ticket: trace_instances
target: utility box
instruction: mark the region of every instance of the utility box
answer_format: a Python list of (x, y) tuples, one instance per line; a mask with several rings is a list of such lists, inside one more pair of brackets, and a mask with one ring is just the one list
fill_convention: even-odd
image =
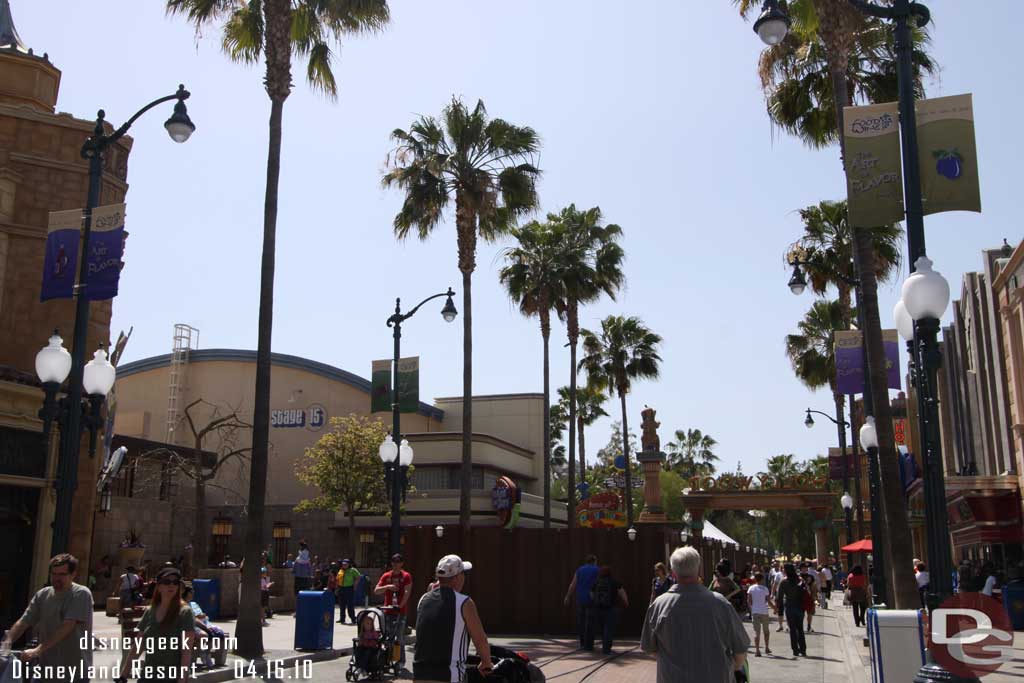
[(905, 683), (913, 680), (925, 662), (925, 638), (923, 614), (922, 610), (884, 610), (870, 607), (867, 614), (867, 630), (870, 646), (872, 683)]
[(314, 650), (331, 649), (333, 645), (335, 597), (330, 591), (301, 591), (298, 595), (296, 604), (294, 650)]

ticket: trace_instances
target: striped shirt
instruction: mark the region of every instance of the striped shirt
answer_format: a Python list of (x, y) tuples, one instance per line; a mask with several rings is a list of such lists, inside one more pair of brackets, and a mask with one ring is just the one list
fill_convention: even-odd
[(747, 653), (750, 641), (734, 608), (724, 597), (698, 584), (676, 584), (649, 606), (643, 627), (641, 645), (644, 651), (657, 653), (658, 668), (657, 683), (731, 683), (734, 679), (733, 655)]
[(413, 664), (413, 678), (418, 681), (441, 681), (447, 683), (461, 683), (465, 674), (465, 663), (468, 652), (469, 636), (463, 617), (463, 608), (468, 596), (457, 592), (449, 587), (441, 587), (424, 594), (418, 603), (416, 627), (417, 639)]

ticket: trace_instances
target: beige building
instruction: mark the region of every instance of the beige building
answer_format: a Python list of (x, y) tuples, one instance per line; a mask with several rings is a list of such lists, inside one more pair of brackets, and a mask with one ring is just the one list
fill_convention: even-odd
[[(55, 426), (49, 443), (44, 443), (39, 413), (44, 397), (34, 370), (34, 358), (55, 328), (59, 328), (70, 351), (74, 314), (73, 299), (39, 301), (49, 212), (81, 208), (86, 201), (88, 164), (79, 154), (96, 123), (56, 111), (61, 74), (45, 53), (36, 53), (19, 39), (7, 0), (0, 0), (0, 545), (6, 552), (0, 554), (0, 628), (11, 625), (27, 604), (30, 595), (47, 581), (55, 503), (54, 480), (60, 430)], [(82, 443), (68, 548), (88, 567), (98, 460), (87, 457), (87, 440)], [(127, 190), (127, 164), (132, 141), (126, 136), (108, 150), (101, 188), (101, 204), (124, 201)], [(112, 301), (91, 303), (86, 354), (108, 340)]]
[[(316, 497), (316, 490), (300, 482), (294, 474), (301, 455), (329, 428), (330, 417), (370, 414), (370, 381), (344, 370), (308, 359), (273, 353), (269, 468), (266, 523), (267, 545), (275, 544), (278, 559), (295, 550), (300, 537), (309, 541), (313, 553), (332, 557), (351, 552), (360, 563), (372, 566), (384, 560), (389, 520), (385, 515), (357, 515), (358, 542), (354, 548), (348, 543), (346, 511), (299, 514), (292, 509), (300, 500)], [(251, 422), (255, 376), (255, 351), (224, 349), (183, 349), (178, 352), (121, 365), (118, 369), (116, 435), (187, 447), (195, 442), (185, 417), (186, 407), (201, 399), (189, 412), (197, 429), (217, 415), (236, 413), (242, 421)], [(473, 525), (497, 525), (499, 519), (490, 499), (497, 477), (508, 476), (523, 490), (520, 526), (542, 526), (543, 424), (543, 396), (537, 393), (475, 397), (474, 402), (473, 477)], [(458, 478), (461, 465), (461, 397), (437, 399), (433, 405), (420, 402), (417, 413), (402, 414), (402, 432), (415, 450), (414, 494), (409, 497), (402, 519), (404, 526), (457, 524), (459, 504)], [(193, 488), (181, 481), (159, 489), (166, 495), (154, 498), (151, 486), (144, 511), (132, 499), (135, 493), (123, 483), (131, 468), (126, 468), (117, 485), (110, 516), (97, 522), (97, 538), (107, 545), (93, 550), (100, 555), (113, 552), (109, 544), (118, 534), (106, 528), (135, 521), (145, 527), (154, 562), (179, 554), (195, 533)], [(240, 556), (249, 476), (243, 459), (224, 466), (207, 493), (209, 528), (198, 530), (210, 539), (211, 561), (219, 561), (224, 553)], [(208, 451), (223, 452), (231, 448), (214, 438), (201, 444)], [(553, 522), (564, 525), (565, 506), (553, 504)], [(246, 447), (251, 437), (248, 432), (231, 436)], [(390, 413), (375, 414), (390, 427)]]

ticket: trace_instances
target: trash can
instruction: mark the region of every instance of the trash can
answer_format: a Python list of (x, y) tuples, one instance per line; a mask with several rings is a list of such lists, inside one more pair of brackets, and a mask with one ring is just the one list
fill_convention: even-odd
[(1002, 591), (1004, 607), (1010, 619), (1013, 629), (1016, 631), (1024, 630), (1024, 581), (1012, 581), (1004, 585)]
[(220, 583), (219, 579), (214, 578), (212, 579), (193, 579), (192, 583), (193, 597), (194, 601), (200, 606), (209, 619), (214, 620), (219, 619), (220, 599)]
[(925, 662), (925, 638), (922, 614), (922, 610), (885, 610), (872, 607), (867, 610), (867, 631), (870, 647), (872, 683), (905, 683), (914, 679), (919, 669)]
[(310, 650), (331, 649), (333, 645), (334, 624), (333, 619), (335, 603), (334, 596), (328, 591), (300, 591), (297, 596), (295, 618), (294, 650)]

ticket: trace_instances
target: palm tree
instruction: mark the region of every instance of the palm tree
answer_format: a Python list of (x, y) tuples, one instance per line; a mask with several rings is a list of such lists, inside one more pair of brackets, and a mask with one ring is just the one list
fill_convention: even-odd
[(621, 403), (623, 452), (625, 460), (626, 508), (628, 526), (632, 526), (633, 520), (632, 489), (626, 399), (635, 379), (656, 379), (659, 375), (659, 365), (662, 360), (657, 350), (663, 338), (644, 326), (638, 317), (609, 316), (603, 320), (600, 336), (588, 330), (581, 330), (583, 337), (584, 356), (579, 365), (588, 373), (588, 383), (604, 388), (608, 393), (617, 392)]
[[(586, 481), (585, 428), (594, 424), (599, 418), (609, 416), (603, 406), (608, 397), (603, 391), (588, 382), (581, 387), (577, 387), (575, 404), (576, 414), (576, 434), (578, 442), (578, 458), (580, 483)], [(560, 411), (564, 414), (568, 413), (570, 390), (566, 385), (558, 389)]]
[(396, 186), (405, 192), (403, 206), (394, 219), (394, 231), (399, 238), (406, 238), (414, 228), (422, 240), (430, 236), (454, 196), (459, 268), (462, 274), (463, 304), (463, 382), (460, 523), (467, 531), (470, 525), (472, 410), (472, 313), (471, 280), (476, 264), (476, 246), (479, 238), (492, 241), (508, 232), (522, 216), (537, 206), (536, 181), (541, 172), (529, 162), (539, 149), (539, 138), (533, 129), (514, 125), (501, 119), (489, 119), (482, 100), (471, 110), (455, 97), (442, 114), (441, 121), (429, 116), (420, 117), (408, 130), (396, 129), (391, 135), (397, 145), (390, 160), (391, 168), (381, 179), (385, 187)]
[[(834, 201), (823, 200), (817, 204), (800, 209), (799, 213), (804, 225), (803, 236), (789, 248), (790, 256), (799, 256), (808, 277), (808, 282), (813, 292), (820, 296), (825, 294), (831, 286), (836, 288), (840, 302), (848, 308), (852, 305), (852, 288), (850, 282), (855, 280), (853, 246), (853, 234), (848, 219), (846, 200)], [(878, 281), (887, 281), (899, 272), (901, 261), (902, 227), (898, 223), (859, 230), (866, 233), (875, 255), (875, 275)]]
[[(517, 302), (520, 312), (527, 317), (538, 316), (543, 342), (543, 382), (544, 406), (548, 408), (550, 399), (549, 344), (551, 328), (551, 311), (564, 308), (564, 282), (562, 277), (563, 235), (551, 225), (533, 221), (511, 231), (519, 245), (506, 250), (505, 257), (507, 264), (499, 273), (499, 279), (506, 288), (511, 298)], [(551, 426), (550, 410), (545, 410), (543, 423), (544, 435), (544, 475), (543, 490), (544, 528), (550, 528)], [(570, 520), (574, 513), (570, 506)]]
[[(579, 333), (579, 306), (594, 302), (604, 293), (613, 299), (626, 280), (622, 268), (625, 253), (618, 242), (623, 230), (616, 224), (602, 225), (601, 209), (596, 206), (580, 212), (572, 203), (557, 214), (548, 214), (548, 221), (557, 226), (562, 233), (563, 258), (560, 258), (565, 295), (560, 311), (566, 319), (571, 371), (566, 407), (569, 427), (569, 491), (575, 489), (575, 453), (577, 373), (577, 352)], [(568, 510), (569, 528), (575, 524), (575, 499), (570, 495)]]
[[(866, 17), (845, 0), (793, 0), (789, 7), (794, 21), (791, 41), (820, 42), (822, 58), (802, 71), (786, 66), (778, 71), (806, 76), (814, 72), (818, 83), (827, 80), (831, 96), (831, 109), (825, 88), (792, 89), (794, 98), (813, 98), (813, 102), (804, 108), (815, 120), (814, 124), (786, 128), (811, 146), (820, 146), (833, 141), (823, 131), (833, 122), (840, 146), (840, 161), (845, 164), (845, 144), (839, 131), (843, 131), (843, 107), (853, 105), (860, 93), (869, 102), (893, 100), (892, 76), (896, 71), (892, 58), (880, 61), (866, 45), (882, 45), (883, 55), (888, 43), (887, 34), (873, 43), (858, 40), (859, 33), (871, 29), (875, 20)], [(888, 402), (885, 357), (882, 343), (873, 250), (865, 230), (853, 230), (854, 255), (858, 263), (865, 324), (864, 335), (868, 358), (868, 369), (880, 448), (878, 455), (886, 533), (882, 538), (893, 601), (898, 609), (910, 609), (915, 603), (915, 583), (904, 569), (911, 561), (911, 538), (891, 427), (891, 410)], [(923, 50), (917, 49), (914, 58), (915, 89), (922, 95), (921, 74), (935, 71), (935, 65)], [(787, 62), (774, 56), (770, 47), (762, 54), (761, 75), (772, 74), (766, 64)], [(851, 82), (858, 73), (869, 74), (876, 87), (858, 90)], [(744, 17), (756, 9), (754, 0), (733, 0)], [(915, 45), (926, 45), (927, 34), (917, 31)], [(798, 50), (784, 40), (778, 51)], [(773, 107), (769, 98), (770, 115), (784, 107)]]
[(718, 442), (709, 435), (702, 433), (700, 429), (675, 430), (675, 440), (667, 445), (668, 456), (667, 469), (674, 469), (685, 479), (695, 476), (710, 476), (714, 474), (716, 469), (715, 463), (720, 459), (713, 451)]
[(248, 63), (265, 62), (264, 86), (271, 102), (267, 171), (264, 211), (256, 374), (253, 415), (253, 440), (251, 460), (242, 601), (238, 626), (238, 653), (249, 659), (263, 654), (259, 599), (259, 554), (263, 541), (269, 431), (271, 351), (275, 247), (282, 132), (283, 105), (292, 88), (292, 55), (306, 59), (306, 79), (315, 88), (335, 98), (338, 87), (333, 72), (331, 42), (344, 36), (382, 29), (390, 21), (387, 0), (256, 0), (229, 2), (225, 0), (167, 0), (167, 12), (184, 15), (198, 30), (224, 19), (222, 46), (232, 60)]

